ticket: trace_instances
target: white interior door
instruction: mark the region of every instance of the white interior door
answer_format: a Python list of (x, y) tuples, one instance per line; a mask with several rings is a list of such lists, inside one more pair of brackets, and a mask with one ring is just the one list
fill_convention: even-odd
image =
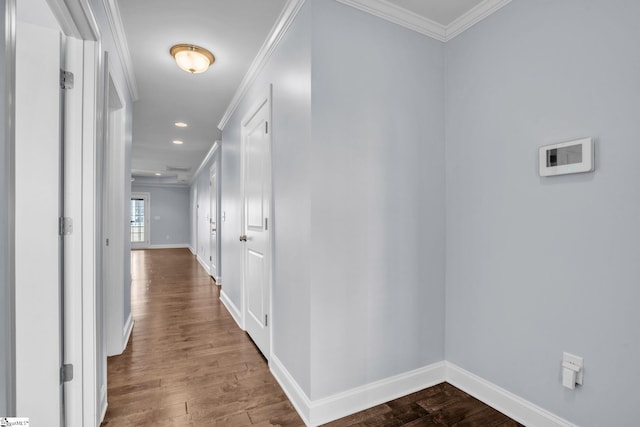
[(210, 275), (217, 281), (219, 280), (218, 267), (218, 188), (218, 163), (216, 159), (210, 171), (210, 232)]
[(270, 238), (271, 170), (270, 153), (270, 94), (267, 94), (257, 105), (243, 123), (242, 135), (243, 175), (243, 233), (240, 238), (243, 245), (243, 286), (244, 294), (243, 313), (245, 328), (265, 357), (269, 360), (270, 352), (270, 323), (268, 318), (270, 310), (271, 255)]
[[(60, 120), (60, 55), (61, 31), (47, 24), (55, 23), (45, 2), (35, 3), (31, 9), (26, 3), (19, 2), (16, 41), (15, 132), (15, 256), (15, 355), (16, 411), (20, 416), (29, 417), (32, 425), (60, 425), (62, 421), (62, 387), (60, 381), (62, 325), (60, 266), (61, 254), (58, 217), (60, 213)], [(46, 255), (36, 257), (35, 252)]]

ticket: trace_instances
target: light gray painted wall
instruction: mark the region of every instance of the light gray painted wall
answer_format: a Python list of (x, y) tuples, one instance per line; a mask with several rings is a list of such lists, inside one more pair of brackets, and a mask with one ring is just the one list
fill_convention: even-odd
[(238, 240), (241, 228), (240, 169), (241, 121), (269, 85), (273, 83), (272, 110), (272, 169), (274, 218), (272, 228), (275, 238), (273, 284), (273, 308), (272, 317), (273, 353), (284, 365), (308, 396), (310, 392), (310, 268), (310, 191), (309, 168), (311, 164), (310, 140), (311, 10), (311, 2), (307, 1), (272, 57), (225, 128), (223, 134), (221, 167), (222, 191), (221, 209), (226, 212), (226, 221), (221, 223), (223, 290), (240, 309), (241, 305), (241, 246)]
[[(640, 155), (640, 56), (638, 52), (640, 3), (629, 0), (517, 0), (447, 44), (446, 51), (447, 290), (446, 359), (581, 426), (637, 425), (637, 415), (640, 345), (638, 338), (640, 287), (640, 226), (640, 168), (636, 165)], [(587, 174), (542, 179), (537, 174), (537, 148), (543, 145), (587, 136), (596, 138), (596, 172)], [(560, 385), (560, 363), (562, 350), (585, 357), (584, 386), (571, 392)]]
[(445, 290), (444, 261), (444, 114), (443, 45), (439, 42), (334, 1), (313, 1), (312, 72), (311, 216), (311, 362), (312, 399), (317, 399), (437, 362), (444, 359), (444, 298)]
[[(310, 398), (316, 399), (443, 360), (444, 352), (444, 102), (443, 57), (442, 44), (330, 0), (307, 2), (281, 44), (222, 133), (223, 207), (228, 216), (223, 226), (223, 289), (239, 308), (241, 300), (241, 255), (237, 237), (240, 226), (240, 156), (241, 120), (268, 84), (273, 82), (273, 171), (275, 252), (274, 256), (273, 321), (274, 353)], [(384, 51), (385, 67), (380, 67), (380, 51)]]
[(189, 234), (190, 230), (190, 189), (187, 187), (165, 187), (138, 185), (132, 185), (132, 192), (144, 192), (150, 194), (150, 245), (188, 245), (190, 240)]

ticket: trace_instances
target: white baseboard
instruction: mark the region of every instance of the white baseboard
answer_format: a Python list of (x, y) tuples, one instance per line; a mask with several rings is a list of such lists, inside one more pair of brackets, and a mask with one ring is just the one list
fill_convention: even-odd
[(123, 329), (123, 338), (122, 351), (121, 353), (125, 351), (129, 341), (132, 331), (134, 324), (134, 319), (133, 321), (132, 313), (130, 313), (128, 318)]
[(312, 404), (306, 394), (277, 357), (277, 356), (271, 353), (269, 363), (269, 367), (271, 372), (289, 399), (307, 427), (311, 425), (310, 421), (311, 409)]
[(271, 354), (270, 366), (271, 372), (284, 390), (306, 425), (311, 426), (317, 426), (406, 395), (425, 388), (444, 382), (446, 373), (445, 362), (441, 362), (371, 383), (324, 398), (311, 401), (275, 355)]
[(199, 255), (196, 255), (197, 259), (200, 264), (205, 270), (207, 273), (208, 274), (210, 275), (210, 268), (209, 264), (204, 261)]
[(307, 426), (317, 426), (437, 384), (445, 381), (478, 399), (522, 424), (539, 427), (576, 427), (574, 424), (520, 397), (449, 362), (443, 361), (330, 396), (322, 399), (310, 400), (276, 355), (272, 354), (269, 365), (272, 373)]
[(223, 304), (231, 315), (239, 327), (244, 330), (242, 323), (242, 313), (222, 289), (220, 292), (220, 299)]
[(446, 378), (447, 382), (469, 394), (520, 423), (528, 426), (545, 427), (575, 427), (575, 425), (524, 399), (449, 362), (446, 362)]
[(188, 244), (164, 244), (162, 245), (152, 245), (148, 246), (148, 249), (171, 249), (190, 248)]
[(189, 250), (190, 250), (193, 255), (196, 255), (196, 251), (194, 249), (191, 245), (189, 245), (187, 246)]
[(97, 425), (100, 426), (104, 420), (107, 410), (108, 406), (107, 397), (107, 390), (106, 385), (101, 386), (100, 395), (100, 400), (99, 417)]

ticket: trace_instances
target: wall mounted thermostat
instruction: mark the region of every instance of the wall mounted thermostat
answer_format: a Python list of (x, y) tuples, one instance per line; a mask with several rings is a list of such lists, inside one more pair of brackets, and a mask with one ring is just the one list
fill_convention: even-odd
[(594, 170), (594, 146), (591, 138), (585, 138), (583, 139), (540, 147), (539, 152), (539, 172), (540, 176), (551, 176), (577, 173), (590, 172)]

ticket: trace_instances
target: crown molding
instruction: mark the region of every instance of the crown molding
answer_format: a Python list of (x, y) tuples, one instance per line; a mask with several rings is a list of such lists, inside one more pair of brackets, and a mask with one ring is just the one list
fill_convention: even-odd
[(279, 17), (271, 31), (248, 70), (233, 97), (230, 104), (220, 122), (218, 128), (222, 131), (226, 125), (260, 72), (269, 60), (271, 56), (288, 30), (306, 0), (289, 0)]
[(446, 35), (446, 41), (450, 40), (484, 19), (512, 1), (510, 0), (485, 0), (451, 23), (447, 26)]
[(111, 31), (112, 32), (118, 55), (124, 71), (129, 92), (133, 101), (137, 100), (139, 96), (135, 76), (133, 65), (119, 9), (116, 0), (103, 0), (103, 2)]
[(189, 185), (193, 184), (197, 179), (199, 175), (205, 167), (206, 165), (221, 145), (221, 141), (215, 141), (211, 148), (191, 178)]
[(335, 0), (341, 3), (345, 4), (370, 14), (443, 42), (450, 40), (464, 31), (487, 17), (512, 1), (510, 0), (485, 0), (451, 23), (447, 26), (438, 23), (400, 7), (385, 0)]
[(363, 11), (375, 16), (381, 18), (430, 37), (440, 41), (446, 41), (446, 33), (447, 27), (384, 0), (336, 0), (339, 2)]

